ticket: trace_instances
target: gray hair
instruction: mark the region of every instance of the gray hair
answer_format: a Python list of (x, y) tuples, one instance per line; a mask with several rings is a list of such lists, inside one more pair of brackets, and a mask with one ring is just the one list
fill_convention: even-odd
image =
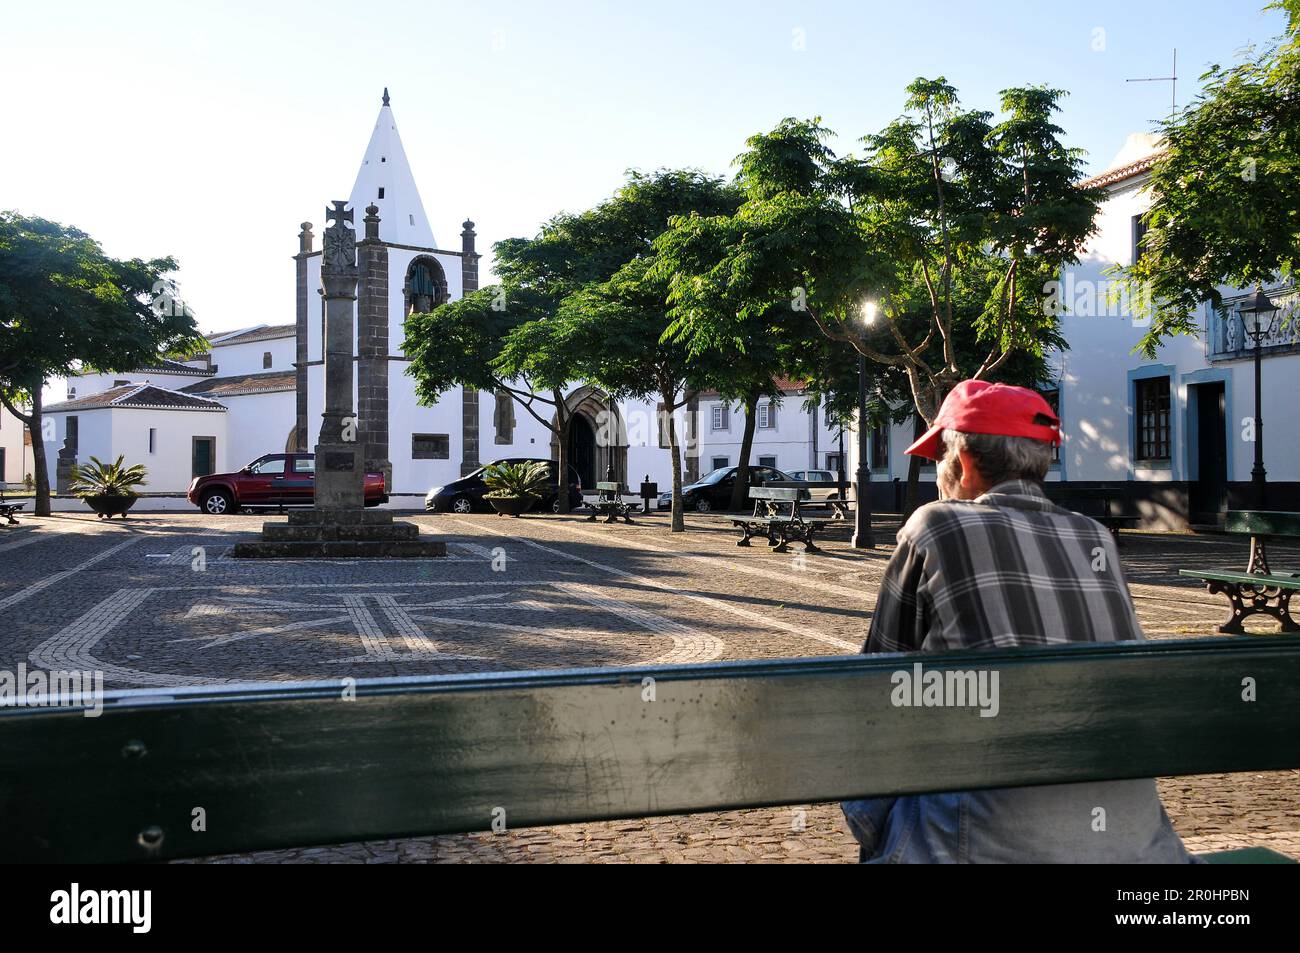
[(1053, 461), (1053, 449), (1052, 444), (1030, 438), (980, 433), (969, 433), (945, 429), (942, 433), (946, 452), (965, 451), (975, 457), (980, 474), (990, 486), (1010, 480), (1027, 479), (1040, 481), (1044, 479)]

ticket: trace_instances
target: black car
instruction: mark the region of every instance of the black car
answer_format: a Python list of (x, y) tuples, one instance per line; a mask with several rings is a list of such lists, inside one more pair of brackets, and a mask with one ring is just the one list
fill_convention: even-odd
[[(425, 497), (425, 511), (465, 513), (488, 511), (492, 508), (483, 498), (489, 489), (481, 478), (486, 467), (481, 467), (468, 475), (445, 485), (432, 488)], [(547, 464), (550, 477), (547, 492), (536, 508), (558, 512), (558, 488), (555, 476), (555, 466), (552, 461), (538, 458), (506, 458), (493, 463), (513, 463), (538, 462)], [(581, 481), (575, 469), (570, 465), (570, 510), (575, 509), (582, 504)]]
[[(738, 467), (732, 466), (713, 470), (695, 482), (682, 487), (684, 507), (694, 509), (700, 512), (709, 512), (713, 510), (725, 510), (729, 508)], [(761, 486), (770, 481), (791, 481), (790, 476), (774, 468), (763, 466), (749, 466), (749, 486), (754, 487)], [(658, 502), (658, 509), (671, 508), (671, 491), (660, 495)]]

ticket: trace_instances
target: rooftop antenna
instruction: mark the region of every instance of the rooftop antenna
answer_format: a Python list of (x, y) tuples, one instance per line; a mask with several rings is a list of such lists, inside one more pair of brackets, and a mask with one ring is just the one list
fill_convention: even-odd
[(1162, 82), (1167, 81), (1171, 83), (1171, 108), (1170, 119), (1172, 122), (1177, 112), (1176, 101), (1177, 61), (1177, 51), (1175, 47), (1173, 51), (1173, 67), (1171, 71), (1171, 75), (1167, 77), (1154, 77), (1126, 79), (1125, 82)]

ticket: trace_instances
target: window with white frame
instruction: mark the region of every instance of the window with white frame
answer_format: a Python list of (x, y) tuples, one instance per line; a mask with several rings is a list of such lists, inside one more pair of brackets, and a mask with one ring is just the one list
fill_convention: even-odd
[(729, 408), (724, 404), (720, 404), (712, 406), (711, 417), (711, 429), (714, 431), (722, 431), (729, 430)]
[(758, 457), (758, 465), (761, 467), (767, 467), (773, 469), (777, 469), (777, 457), (774, 455), (762, 455)]
[(715, 470), (725, 468), (729, 466), (729, 458), (725, 456), (713, 456), (711, 463), (711, 469)]
[(759, 403), (757, 407), (757, 417), (756, 424), (759, 429), (774, 429), (776, 426), (776, 405), (775, 401), (765, 401)]

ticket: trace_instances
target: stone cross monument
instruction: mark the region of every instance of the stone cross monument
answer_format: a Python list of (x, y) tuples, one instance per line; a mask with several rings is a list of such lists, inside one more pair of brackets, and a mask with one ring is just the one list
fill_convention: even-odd
[(290, 512), (287, 522), (266, 522), (259, 541), (237, 543), (231, 553), (236, 557), (256, 558), (349, 557), (426, 557), (446, 555), (445, 543), (420, 538), (419, 527), (412, 522), (395, 522), (390, 511), (366, 508), (364, 489), (366, 469), (358, 418), (353, 407), (354, 381), (354, 311), (359, 272), (355, 231), (346, 223), (353, 221), (353, 211), (337, 200), (326, 216), (333, 223), (325, 230), (321, 269), (322, 292), (326, 307), (324, 350), (324, 413), (315, 452), (314, 505), (311, 510)]
[(353, 211), (342, 201), (335, 201), (325, 215), (334, 222), (325, 229), (321, 269), (321, 278), (326, 311), (324, 345), (324, 374), (325, 400), (323, 418), (315, 454), (315, 507), (319, 512), (340, 509), (361, 509), (364, 504), (364, 466), (358, 439), (358, 421), (353, 407), (354, 365), (353, 317), (358, 277), (355, 232), (346, 223), (353, 221)]

